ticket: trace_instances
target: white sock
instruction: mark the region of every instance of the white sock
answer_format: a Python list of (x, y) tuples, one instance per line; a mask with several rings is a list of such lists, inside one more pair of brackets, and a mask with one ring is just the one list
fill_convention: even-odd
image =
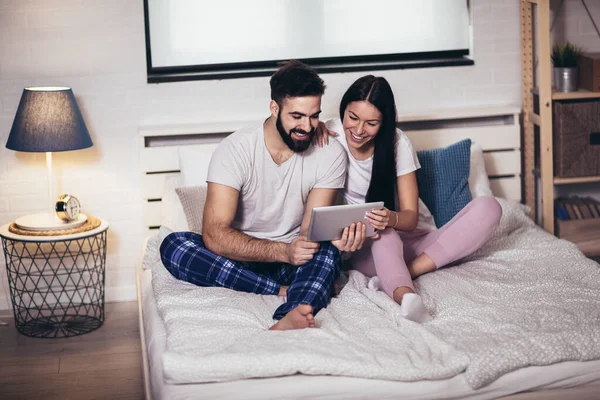
[(421, 298), (418, 294), (414, 293), (406, 293), (402, 298), (402, 302), (400, 307), (400, 311), (403, 316), (407, 319), (419, 323), (425, 323), (433, 319), (424, 306)]
[(379, 277), (375, 276), (371, 278), (370, 278), (367, 284), (367, 287), (372, 290), (380, 290), (381, 288), (380, 281)]

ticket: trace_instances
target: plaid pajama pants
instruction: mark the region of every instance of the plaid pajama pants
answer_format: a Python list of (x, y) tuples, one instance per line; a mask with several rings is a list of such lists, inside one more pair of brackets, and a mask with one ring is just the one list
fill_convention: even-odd
[(300, 266), (283, 263), (240, 262), (218, 255), (207, 249), (200, 234), (189, 232), (175, 232), (168, 235), (161, 244), (160, 253), (163, 264), (174, 277), (204, 287), (224, 287), (239, 291), (270, 295), (277, 295), (281, 285), (289, 285), (287, 292), (287, 302), (276, 309), (273, 318), (278, 320), (300, 304), (310, 304), (313, 308), (313, 314), (326, 307), (333, 290), (333, 284), (339, 275), (341, 266), (341, 259), (338, 251), (330, 242), (321, 242), (319, 250), (309, 262)]

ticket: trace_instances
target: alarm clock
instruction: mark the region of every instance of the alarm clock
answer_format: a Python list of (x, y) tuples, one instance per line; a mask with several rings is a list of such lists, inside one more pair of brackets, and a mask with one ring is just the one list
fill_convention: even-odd
[(64, 194), (59, 196), (56, 202), (55, 208), (56, 214), (61, 220), (68, 222), (76, 220), (80, 216), (81, 208), (79, 200), (75, 196), (68, 194)]

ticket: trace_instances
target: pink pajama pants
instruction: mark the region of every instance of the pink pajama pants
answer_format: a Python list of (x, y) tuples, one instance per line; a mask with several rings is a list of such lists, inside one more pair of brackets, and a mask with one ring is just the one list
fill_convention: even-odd
[(482, 196), (474, 199), (468, 204), (450, 221), (439, 229), (431, 231), (425, 230), (417, 230), (410, 232), (397, 231), (391, 228), (379, 232), (380, 238), (375, 240), (367, 239), (362, 249), (353, 254), (351, 260), (352, 267), (369, 277), (378, 276), (385, 293), (392, 297), (394, 291), (397, 287), (406, 286), (414, 289), (411, 277), (407, 265), (424, 252), (433, 260), (437, 268), (443, 267), (468, 255), (479, 249), (487, 240), (499, 222), (502, 214), (501, 206), (494, 197)]

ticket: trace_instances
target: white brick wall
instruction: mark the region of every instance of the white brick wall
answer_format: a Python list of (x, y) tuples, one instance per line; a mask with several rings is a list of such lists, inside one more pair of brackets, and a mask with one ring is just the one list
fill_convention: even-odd
[[(107, 301), (135, 299), (134, 266), (140, 255), (143, 234), (141, 209), (137, 127), (141, 124), (178, 123), (232, 119), (243, 120), (264, 118), (268, 113), (269, 89), (267, 78), (188, 82), (153, 85), (146, 84), (143, 9), (141, 0), (45, 0), (3, 0), (0, 4), (0, 162), (0, 223), (6, 223), (24, 214), (46, 209), (46, 180), (44, 155), (11, 152), (4, 147), (23, 87), (37, 85), (65, 85), (73, 88), (95, 146), (81, 151), (54, 154), (56, 192), (71, 192), (79, 197), (87, 213), (106, 219), (110, 223), (106, 286)], [(519, 5), (517, 0), (473, 0), (475, 66), (451, 68), (415, 69), (381, 72), (394, 87), (398, 108), (403, 112), (444, 107), (520, 104)], [(363, 73), (323, 74), (328, 87), (323, 103), (324, 116), (334, 116), (344, 90)], [(600, 41), (595, 37), (577, 0), (567, 0), (568, 26), (576, 25), (572, 33), (600, 48)], [(7, 308), (7, 286), (4, 259), (0, 263), (0, 275), (5, 284), (0, 289), (0, 309)], [(592, 10), (600, 19), (600, 9), (596, 3)]]

